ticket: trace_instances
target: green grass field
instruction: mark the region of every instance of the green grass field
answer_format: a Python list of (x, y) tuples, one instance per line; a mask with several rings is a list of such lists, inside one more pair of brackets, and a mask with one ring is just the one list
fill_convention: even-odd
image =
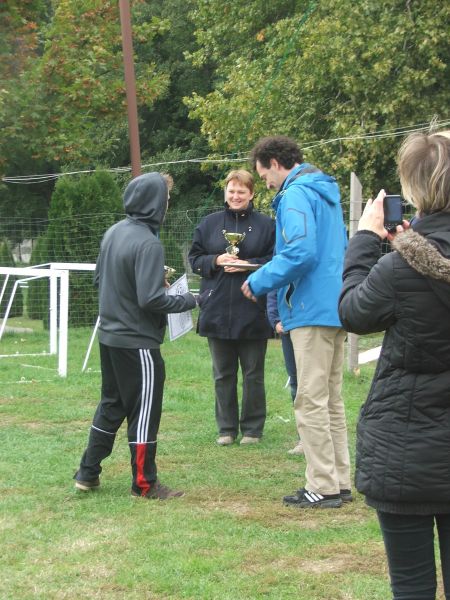
[[(85, 445), (93, 412), (99, 397), (100, 375), (96, 348), (90, 360), (88, 373), (80, 373), (90, 333), (86, 330), (70, 330), (69, 375), (65, 380), (57, 377), (55, 356), (0, 358), (0, 486), (1, 527), (0, 598), (9, 600), (98, 598), (105, 599), (207, 599), (386, 600), (390, 595), (383, 547), (375, 515), (357, 494), (354, 503), (335, 510), (301, 510), (283, 507), (281, 497), (303, 485), (304, 458), (286, 454), (295, 442), (295, 429), (279, 340), (270, 340), (266, 368), (268, 415), (263, 442), (257, 446), (217, 447), (216, 436), (210, 359), (206, 341), (192, 333), (162, 348), (167, 370), (163, 417), (160, 430), (157, 461), (162, 482), (186, 491), (185, 497), (166, 502), (131, 498), (128, 446), (124, 430), (120, 430), (112, 456), (104, 462), (101, 489), (86, 494), (75, 490), (72, 478)], [(359, 407), (366, 395), (373, 369), (364, 367), (359, 378), (346, 374), (344, 391), (348, 417), (351, 453), (353, 457), (355, 423)], [(8, 334), (1, 342), (1, 355), (34, 348), (38, 353), (47, 348), (47, 335), (42, 331), (31, 334)]]

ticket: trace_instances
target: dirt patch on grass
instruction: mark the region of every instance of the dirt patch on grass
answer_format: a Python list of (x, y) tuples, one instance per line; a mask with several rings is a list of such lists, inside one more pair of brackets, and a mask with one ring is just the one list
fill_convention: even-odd
[(343, 522), (349, 526), (365, 523), (368, 518), (368, 509), (360, 496), (353, 503), (344, 505), (339, 509), (328, 510), (310, 509), (302, 509), (284, 506), (281, 499), (273, 500), (238, 494), (230, 495), (230, 491), (217, 490), (216, 497), (208, 488), (208, 498), (201, 494), (187, 492), (185, 501), (198, 507), (203, 511), (208, 512), (220, 511), (240, 519), (263, 525), (264, 527), (276, 529), (284, 527), (313, 530), (323, 527), (339, 525)]
[[(319, 555), (306, 558), (300, 550), (298, 556), (285, 556), (269, 563), (271, 571), (284, 573), (291, 572), (302, 572), (313, 575), (330, 574), (351, 574), (362, 573), (375, 576), (380, 575), (387, 576), (386, 558), (382, 542), (375, 542), (371, 541), (361, 548), (361, 544), (332, 544), (322, 547)], [(242, 565), (246, 571), (257, 574), (266, 572), (268, 567), (267, 556), (262, 554), (259, 556), (254, 554)]]
[(324, 547), (320, 557), (315, 560), (307, 559), (300, 559), (299, 564), (300, 568), (306, 572), (317, 573), (363, 573), (373, 575), (386, 574), (387, 570), (385, 553), (383, 543), (371, 541), (362, 547), (360, 544), (348, 545), (350, 544), (334, 544), (327, 547)]
[[(43, 420), (39, 420), (27, 421), (23, 419), (25, 415), (1, 414), (0, 419), (0, 426), (5, 428), (13, 426), (19, 426), (33, 431), (42, 429), (45, 430), (50, 430), (54, 431), (54, 427), (61, 425), (67, 426), (68, 421), (63, 419)], [(90, 426), (90, 422), (81, 420), (72, 420), (70, 423), (73, 430), (77, 429), (81, 431), (87, 431)]]
[(10, 397), (0, 397), (0, 406), (4, 405), (13, 404), (15, 403), (15, 399)]
[(219, 511), (223, 513), (245, 521), (262, 525), (268, 528), (283, 528), (287, 525), (291, 528), (308, 529), (313, 530), (323, 526), (324, 522), (316, 511), (306, 511), (306, 514), (298, 510), (285, 507), (279, 502), (263, 501), (253, 498), (245, 499), (241, 498), (222, 498), (218, 495), (217, 499), (211, 499), (207, 500), (199, 498), (197, 502), (193, 497), (186, 498), (192, 501), (195, 506), (199, 507), (202, 512), (215, 512)]
[(8, 428), (12, 426), (17, 426), (32, 430), (36, 430), (45, 428), (49, 428), (50, 424), (46, 421), (22, 421), (23, 417), (20, 415), (8, 415), (2, 414), (0, 418), (0, 427), (4, 428)]
[(0, 427), (8, 428), (12, 425), (15, 425), (18, 421), (19, 423), (19, 419), (17, 416), (13, 415), (1, 414), (0, 421)]

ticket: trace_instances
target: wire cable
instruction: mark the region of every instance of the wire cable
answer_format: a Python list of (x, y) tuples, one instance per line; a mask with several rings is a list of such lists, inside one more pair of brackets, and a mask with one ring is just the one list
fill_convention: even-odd
[[(399, 137), (416, 132), (443, 129), (450, 126), (450, 119), (445, 119), (439, 120), (434, 118), (431, 122), (429, 121), (413, 125), (355, 135), (338, 137), (325, 140), (318, 140), (302, 145), (302, 150), (306, 151), (317, 147), (334, 143), (362, 140), (369, 141), (392, 137)], [(247, 162), (249, 155), (249, 151), (240, 151), (235, 153), (220, 154), (215, 156), (183, 159), (150, 163), (142, 165), (142, 169), (149, 169), (158, 167), (191, 163), (204, 164), (229, 164)], [(28, 185), (50, 181), (66, 176), (87, 174), (94, 173), (97, 169), (82, 170), (38, 175), (39, 174), (19, 176), (5, 176), (1, 178), (4, 183)], [(131, 166), (121, 166), (102, 169), (106, 171), (118, 173), (131, 171)]]

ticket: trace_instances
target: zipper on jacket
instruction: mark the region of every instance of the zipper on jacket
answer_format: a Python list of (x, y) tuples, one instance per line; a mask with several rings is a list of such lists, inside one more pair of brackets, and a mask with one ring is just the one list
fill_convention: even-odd
[[(229, 277), (230, 281), (229, 296), (230, 300), (228, 310), (228, 335), (231, 336), (231, 332), (233, 315), (232, 305), (233, 291), (234, 286), (233, 283), (234, 278), (233, 278), (231, 273)], [(235, 232), (238, 233), (238, 229), (239, 217), (238, 213), (235, 213)]]

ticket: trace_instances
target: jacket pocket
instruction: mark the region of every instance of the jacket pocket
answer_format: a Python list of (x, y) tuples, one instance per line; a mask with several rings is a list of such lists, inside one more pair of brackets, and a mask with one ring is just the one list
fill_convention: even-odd
[(290, 283), (286, 291), (284, 296), (284, 300), (287, 305), (290, 309), (292, 309), (292, 305), (291, 300), (295, 292), (295, 287), (293, 283)]
[(208, 289), (198, 295), (198, 306), (202, 309), (204, 309), (208, 303), (214, 293), (214, 289)]

